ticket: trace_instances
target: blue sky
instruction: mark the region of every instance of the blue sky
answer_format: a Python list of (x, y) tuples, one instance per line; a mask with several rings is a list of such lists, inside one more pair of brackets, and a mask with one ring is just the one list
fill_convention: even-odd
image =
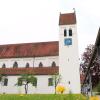
[(88, 44), (94, 44), (100, 24), (100, 15), (99, 11), (100, 7), (99, 8), (100, 1), (98, 0), (0, 0), (0, 44), (6, 44), (19, 43), (34, 42), (47, 41), (51, 41), (58, 40), (59, 38), (59, 28), (58, 24), (59, 19), (59, 15), (60, 11), (62, 13), (73, 12), (73, 8), (75, 8), (77, 17), (77, 26), (79, 45), (79, 54), (81, 55), (85, 48)]

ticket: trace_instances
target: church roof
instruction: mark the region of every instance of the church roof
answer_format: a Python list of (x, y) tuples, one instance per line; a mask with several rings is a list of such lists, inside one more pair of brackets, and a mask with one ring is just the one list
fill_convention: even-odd
[(59, 72), (59, 68), (57, 67), (40, 67), (42, 68), (38, 67), (32, 67), (34, 68), (30, 67), (32, 68), (0, 68), (0, 74), (7, 75), (16, 75), (27, 74), (40, 75), (51, 75), (55, 74)]
[(0, 58), (10, 58), (25, 57), (36, 57), (51, 56), (58, 56), (59, 54), (59, 42), (57, 41), (54, 41), (50, 42), (43, 42), (33, 43), (29, 43), (15, 44), (1, 45), (0, 46)]
[(76, 17), (75, 13), (68, 13), (64, 14), (60, 14), (59, 23), (59, 25), (65, 25), (76, 24)]

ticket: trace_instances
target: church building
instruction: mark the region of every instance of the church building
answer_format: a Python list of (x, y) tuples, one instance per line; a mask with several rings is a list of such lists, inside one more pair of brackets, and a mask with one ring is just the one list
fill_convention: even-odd
[(0, 74), (4, 75), (4, 77), (3, 81), (0, 82), (0, 93), (3, 94), (1, 93), (11, 94), (24, 93), (24, 86), (16, 86), (17, 80), (20, 76), (22, 74), (28, 73), (29, 74), (33, 74), (37, 79), (36, 87), (35, 87), (30, 84), (29, 87), (28, 92), (29, 94), (38, 93), (45, 94), (54, 93), (55, 89), (54, 85), (49, 83), (53, 81), (52, 79), (52, 75), (59, 73), (60, 76), (61, 74), (61, 79), (60, 84), (64, 85), (64, 86), (69, 88), (72, 93), (80, 93), (80, 80), (79, 65), (78, 48), (77, 29), (76, 15), (74, 11), (73, 13), (70, 13), (60, 14), (59, 21), (59, 41), (42, 42), (34, 43), (28, 43), (14, 44), (0, 45)]

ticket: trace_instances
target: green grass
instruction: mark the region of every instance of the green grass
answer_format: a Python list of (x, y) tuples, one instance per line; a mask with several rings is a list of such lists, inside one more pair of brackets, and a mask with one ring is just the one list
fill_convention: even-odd
[(50, 94), (32, 94), (34, 95), (30, 94), (31, 95), (27, 94), (29, 95), (22, 95), (18, 94), (20, 95), (16, 94), (11, 94), (13, 95), (9, 94), (2, 94), (4, 95), (0, 95), (0, 100), (87, 100), (84, 96), (80, 95), (73, 95), (71, 94), (67, 95), (63, 94), (65, 95), (62, 95), (58, 94), (60, 95), (56, 94), (58, 95)]

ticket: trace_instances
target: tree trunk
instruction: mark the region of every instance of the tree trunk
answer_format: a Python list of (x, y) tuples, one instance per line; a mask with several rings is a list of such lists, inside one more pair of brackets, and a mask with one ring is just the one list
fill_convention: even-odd
[(55, 87), (55, 95), (56, 93), (56, 85)]
[(27, 94), (28, 88), (28, 84), (25, 84), (25, 94)]
[(25, 85), (25, 94), (27, 94), (26, 83)]
[(55, 81), (55, 95), (56, 93), (56, 85), (57, 87), (56, 82), (56, 78)]
[(28, 82), (27, 85), (27, 89), (26, 87), (27, 90), (27, 94), (28, 92)]

